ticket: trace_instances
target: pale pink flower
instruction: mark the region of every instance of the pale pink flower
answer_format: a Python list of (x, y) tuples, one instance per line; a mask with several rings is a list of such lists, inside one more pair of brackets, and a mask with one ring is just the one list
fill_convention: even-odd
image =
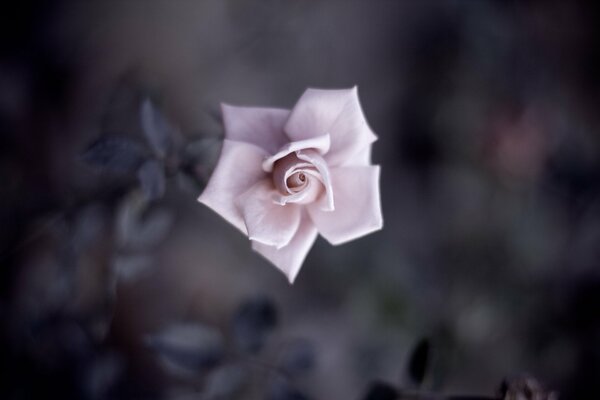
[(380, 229), (382, 225), (379, 189), (380, 167), (371, 164), (371, 145), (377, 138), (366, 122), (359, 101), (356, 87), (342, 90), (307, 89), (292, 110), (270, 108), (238, 107), (222, 104), (225, 138), (219, 160), (210, 180), (199, 201), (211, 208), (249, 237), (252, 242), (252, 248), (271, 262), (293, 282), (307, 254), (319, 233), (333, 245), (341, 244)]

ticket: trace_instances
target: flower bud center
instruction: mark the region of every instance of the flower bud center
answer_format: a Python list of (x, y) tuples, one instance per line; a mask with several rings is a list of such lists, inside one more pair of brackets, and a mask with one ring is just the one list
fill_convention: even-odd
[(286, 183), (287, 188), (293, 192), (295, 192), (301, 189), (302, 189), (306, 182), (306, 176), (304, 172), (300, 171), (295, 171), (297, 172), (294, 172), (287, 178)]
[(305, 188), (308, 183), (308, 178), (304, 170), (311, 167), (311, 165), (297, 158), (295, 154), (292, 153), (275, 162), (273, 170), (273, 181), (275, 186), (281, 194), (286, 195), (298, 192)]

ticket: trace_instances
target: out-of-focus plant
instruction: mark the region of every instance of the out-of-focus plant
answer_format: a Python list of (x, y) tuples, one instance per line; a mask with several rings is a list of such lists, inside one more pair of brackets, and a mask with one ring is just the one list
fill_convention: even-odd
[(411, 353), (406, 366), (404, 384), (398, 386), (382, 381), (376, 381), (371, 384), (362, 400), (559, 400), (558, 394), (545, 388), (535, 379), (529, 376), (521, 376), (504, 380), (495, 395), (446, 395), (424, 387), (424, 381), (428, 372), (430, 362), (431, 345), (427, 339), (422, 339), (415, 346)]
[(297, 381), (315, 365), (316, 354), (311, 342), (304, 339), (279, 338), (275, 346), (266, 346), (267, 342), (273, 339), (278, 320), (276, 307), (272, 300), (260, 296), (243, 300), (232, 317), (229, 326), (223, 330), (198, 321), (188, 321), (168, 326), (146, 337), (146, 345), (156, 353), (157, 358), (167, 374), (176, 382), (178, 389), (172, 393), (172, 399), (191, 398), (197, 394), (203, 399), (242, 399), (258, 397), (270, 400), (288, 400), (309, 398), (298, 388)]
[[(81, 158), (101, 173), (114, 174), (130, 179), (131, 187), (123, 195), (116, 210), (114, 254), (110, 269), (109, 292), (114, 296), (117, 284), (134, 282), (152, 269), (154, 261), (151, 253), (167, 236), (174, 222), (174, 212), (161, 203), (172, 181), (180, 189), (197, 194), (208, 178), (219, 151), (220, 140), (208, 138), (187, 140), (150, 98), (141, 98), (139, 109), (140, 136), (106, 133), (90, 145)], [(242, 398), (259, 390), (264, 398), (271, 400), (306, 399), (294, 383), (294, 376), (306, 374), (315, 363), (316, 356), (311, 343), (306, 340), (284, 340), (273, 354), (263, 354), (267, 340), (278, 323), (277, 308), (269, 298), (257, 297), (243, 301), (231, 319), (231, 323), (227, 331), (198, 320), (175, 322), (145, 336), (144, 341), (147, 349), (156, 355), (156, 360), (176, 389), (169, 390), (169, 396), (176, 399), (194, 397), (200, 393), (202, 399)], [(264, 383), (257, 387), (256, 380)]]
[(139, 129), (142, 133), (139, 138), (131, 134), (116, 134), (112, 132), (105, 132), (82, 153), (82, 159), (91, 166), (102, 172), (117, 174), (127, 177), (135, 176), (147, 201), (154, 201), (164, 197), (168, 184), (168, 180), (173, 179), (180, 188), (198, 192), (207, 179), (211, 166), (218, 155), (219, 143), (218, 137), (212, 138), (197, 138), (186, 140), (175, 126), (154, 103), (149, 97), (140, 99), (139, 112)]

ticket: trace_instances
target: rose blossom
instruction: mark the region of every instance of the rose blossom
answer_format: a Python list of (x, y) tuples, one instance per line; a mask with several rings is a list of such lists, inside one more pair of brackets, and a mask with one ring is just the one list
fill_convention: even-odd
[(371, 165), (371, 145), (377, 138), (367, 124), (360, 105), (356, 87), (350, 89), (338, 90), (307, 89), (292, 110), (270, 108), (240, 107), (222, 104), (225, 138), (219, 160), (207, 186), (198, 200), (211, 208), (249, 237), (253, 249), (270, 261), (293, 282), (308, 252), (319, 233), (333, 245), (341, 244), (380, 229), (382, 225), (379, 191), (379, 166)]

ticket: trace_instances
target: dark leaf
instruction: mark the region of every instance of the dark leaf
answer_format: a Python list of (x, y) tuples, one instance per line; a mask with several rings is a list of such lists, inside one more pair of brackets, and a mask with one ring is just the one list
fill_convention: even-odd
[(125, 137), (107, 137), (102, 138), (95, 142), (83, 153), (82, 158), (85, 162), (93, 166), (113, 172), (126, 173), (130, 173), (136, 171), (143, 162), (145, 157), (143, 149), (139, 144)]
[(24, 275), (24, 279), (22, 284), (24, 289), (20, 293), (24, 306), (21, 312), (20, 317), (28, 319), (37, 320), (47, 315), (52, 315), (70, 304), (76, 290), (77, 281), (76, 268), (66, 268), (63, 262), (59, 259), (49, 257), (41, 260), (32, 260), (31, 264), (27, 265), (27, 269), (28, 273)]
[(154, 200), (160, 198), (164, 195), (166, 184), (164, 168), (162, 164), (158, 161), (153, 159), (145, 162), (138, 171), (138, 177), (143, 192), (148, 200)]
[(233, 364), (230, 364), (217, 367), (210, 372), (206, 379), (202, 398), (208, 400), (229, 399), (237, 394), (243, 387), (248, 377), (246, 372), (242, 366)]
[(430, 344), (428, 338), (423, 338), (417, 343), (410, 356), (407, 366), (407, 373), (409, 378), (414, 385), (418, 387), (422, 384), (426, 374), (430, 355)]
[[(114, 313), (114, 308), (111, 299), (109, 299), (109, 304), (96, 311), (90, 315), (87, 316), (87, 322), (86, 326), (89, 334), (93, 339), (99, 342), (105, 339), (109, 333), (112, 324)], [(114, 294), (110, 294), (111, 297), (114, 297)]]
[(373, 382), (370, 386), (366, 394), (363, 398), (363, 400), (394, 400), (398, 399), (399, 395), (398, 391), (392, 386), (386, 383), (382, 382)]
[(156, 245), (165, 238), (172, 226), (173, 222), (173, 216), (169, 209), (159, 209), (154, 211), (147, 217), (138, 223), (136, 231), (137, 235), (133, 243), (141, 247)]
[(156, 245), (165, 238), (173, 224), (173, 216), (170, 210), (159, 208), (148, 213), (149, 204), (146, 199), (138, 194), (134, 193), (124, 200), (119, 210), (117, 217), (117, 232), (118, 242), (121, 247), (127, 247), (137, 249), (141, 249)]
[(171, 136), (174, 129), (163, 114), (154, 105), (148, 98), (142, 102), (140, 112), (141, 122), (143, 131), (151, 147), (157, 156), (163, 159), (172, 147), (172, 140)]
[(306, 373), (314, 367), (316, 363), (316, 352), (312, 343), (305, 339), (298, 339), (287, 344), (284, 349), (281, 357), (279, 363), (280, 368), (285, 372), (291, 375), (297, 375)]
[(110, 391), (114, 388), (124, 369), (124, 366), (121, 358), (114, 354), (108, 354), (95, 358), (86, 372), (86, 375), (84, 379), (84, 387), (90, 399), (104, 399), (109, 398)]
[(130, 282), (135, 280), (148, 271), (153, 264), (153, 257), (147, 254), (135, 254), (131, 255), (120, 255), (116, 257), (113, 263), (113, 270), (119, 282)]
[(77, 215), (71, 226), (70, 243), (76, 255), (80, 254), (95, 241), (105, 226), (106, 222), (106, 214), (104, 209), (98, 204), (91, 204), (82, 209)]
[(208, 181), (213, 169), (217, 162), (223, 141), (219, 138), (204, 138), (190, 143), (184, 148), (183, 157), (184, 170), (198, 180), (202, 182)]
[(168, 371), (180, 375), (188, 375), (203, 371), (217, 364), (221, 359), (223, 355), (223, 341), (220, 332), (211, 327), (196, 323), (192, 324), (179, 324), (173, 325), (156, 334), (147, 336), (146, 341), (147, 345), (156, 351), (160, 359), (162, 364)]
[(196, 161), (209, 159), (211, 161), (216, 161), (216, 159), (219, 155), (219, 150), (222, 145), (223, 141), (219, 138), (213, 137), (209, 137), (196, 140), (187, 144), (184, 150), (184, 155), (189, 162), (191, 160)]
[(209, 137), (207, 138), (199, 139), (189, 143), (185, 146), (184, 153), (188, 160), (201, 160), (207, 158), (214, 159), (219, 156), (219, 150), (223, 144), (223, 140), (221, 138), (213, 137)]
[(277, 320), (277, 312), (274, 304), (270, 299), (263, 297), (258, 297), (244, 302), (239, 308), (235, 314), (233, 320), (233, 334), (236, 345), (242, 350), (255, 353), (263, 347), (268, 333), (276, 326)]
[(203, 184), (200, 184), (199, 179), (195, 176), (193, 176), (188, 173), (179, 171), (177, 174), (176, 178), (176, 183), (179, 189), (193, 195), (197, 196), (201, 192), (203, 188)]
[(268, 390), (266, 398), (268, 400), (307, 400), (308, 397), (292, 385), (288, 380), (282, 378), (271, 380)]

